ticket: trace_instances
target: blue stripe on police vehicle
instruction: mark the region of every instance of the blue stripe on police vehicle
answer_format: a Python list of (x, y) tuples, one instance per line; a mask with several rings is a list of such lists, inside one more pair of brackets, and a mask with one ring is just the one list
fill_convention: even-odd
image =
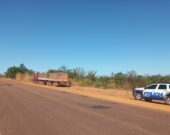
[(163, 93), (159, 92), (144, 92), (144, 97), (157, 98), (163, 98)]

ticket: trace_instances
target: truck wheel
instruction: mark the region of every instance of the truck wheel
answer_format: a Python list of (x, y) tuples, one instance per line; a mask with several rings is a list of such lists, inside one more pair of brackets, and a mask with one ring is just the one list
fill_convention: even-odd
[(66, 87), (71, 87), (71, 82), (69, 81), (67, 82), (66, 83)]
[(142, 100), (142, 94), (138, 93), (134, 93), (134, 96), (135, 100)]
[(149, 98), (145, 98), (145, 101), (150, 102), (153, 100)]
[(166, 97), (165, 99), (165, 103), (166, 105), (170, 105), (170, 97)]

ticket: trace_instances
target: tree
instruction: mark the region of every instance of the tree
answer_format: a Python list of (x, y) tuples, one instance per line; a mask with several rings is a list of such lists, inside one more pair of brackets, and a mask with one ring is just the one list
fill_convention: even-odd
[(19, 67), (13, 66), (14, 67), (9, 67), (5, 73), (5, 76), (8, 78), (16, 78), (16, 74), (19, 73), (23, 74), (26, 73), (33, 74), (34, 72), (34, 71), (27, 68), (26, 68), (24, 64), (20, 64), (20, 66)]
[(14, 66), (9, 68), (8, 68), (6, 72), (5, 71), (5, 76), (8, 78), (15, 78), (17, 73), (21, 72), (20, 71), (20, 69)]
[(17, 68), (19, 69), (21, 73), (24, 73), (29, 71), (30, 70), (26, 68), (24, 64), (19, 64), (21, 65)]
[(137, 73), (134, 71), (131, 71), (127, 72), (127, 80), (129, 84), (130, 84), (132, 88), (135, 88), (137, 84)]
[(87, 72), (87, 76), (86, 76), (89, 80), (94, 81), (96, 77), (97, 72), (92, 70), (91, 70)]
[(46, 72), (48, 73), (58, 73), (60, 71), (53, 69), (51, 69)]
[(86, 73), (84, 69), (82, 68), (77, 68), (79, 67), (73, 69), (73, 73), (75, 77), (84, 77)]
[(122, 87), (123, 87), (123, 86), (125, 82), (125, 74), (124, 74), (121, 72), (120, 72), (116, 74), (115, 73), (114, 78), (116, 87), (119, 87), (117, 88)]

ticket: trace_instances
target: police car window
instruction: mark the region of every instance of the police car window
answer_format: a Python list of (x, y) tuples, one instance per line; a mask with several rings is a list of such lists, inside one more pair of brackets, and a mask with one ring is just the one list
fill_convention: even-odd
[(167, 89), (167, 86), (165, 85), (159, 85), (159, 88), (157, 89)]
[(145, 88), (147, 89), (156, 89), (157, 85), (152, 85), (147, 87)]

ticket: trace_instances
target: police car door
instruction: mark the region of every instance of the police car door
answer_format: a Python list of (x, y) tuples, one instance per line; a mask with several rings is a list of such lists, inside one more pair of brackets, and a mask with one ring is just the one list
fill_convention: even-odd
[(155, 89), (157, 89), (157, 84), (152, 85), (148, 86), (147, 86), (143, 92), (143, 97), (146, 98), (152, 98), (152, 94)]
[(167, 91), (167, 85), (165, 84), (159, 84), (158, 88), (154, 90), (153, 89), (152, 98), (155, 99), (160, 100), (164, 99), (164, 97)]

